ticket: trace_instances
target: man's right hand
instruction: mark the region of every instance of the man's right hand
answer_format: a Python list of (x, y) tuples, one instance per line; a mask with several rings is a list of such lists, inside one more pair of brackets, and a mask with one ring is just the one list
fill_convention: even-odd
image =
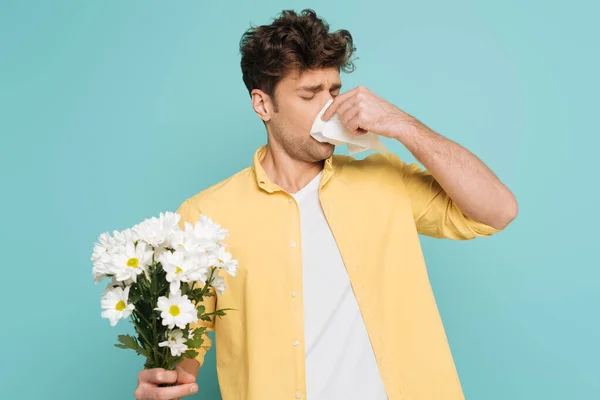
[[(138, 376), (138, 386), (134, 393), (135, 400), (165, 400), (176, 399), (196, 393), (198, 389), (196, 382), (196, 376), (190, 373), (179, 366), (177, 366), (175, 371), (169, 371), (161, 368), (145, 369), (140, 372)], [(176, 383), (176, 386), (160, 387), (158, 385), (165, 383)]]

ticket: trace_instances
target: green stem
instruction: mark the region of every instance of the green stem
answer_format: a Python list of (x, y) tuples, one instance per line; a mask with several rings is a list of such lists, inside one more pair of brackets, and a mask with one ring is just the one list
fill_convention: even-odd
[(136, 311), (136, 315), (142, 319), (144, 323), (145, 323), (149, 326), (151, 326), (150, 322), (146, 319), (142, 312), (139, 312), (137, 309)]
[[(138, 332), (143, 338), (149, 346), (150, 350), (150, 354), (152, 359), (152, 361), (155, 365), (158, 361), (158, 358), (157, 349), (154, 345), (152, 341), (145, 335), (143, 327), (138, 325), (134, 318), (134, 324), (136, 327)], [(141, 314), (141, 313), (137, 312), (139, 313), (135, 313), (136, 317), (140, 318)], [(150, 327), (150, 323), (149, 325), (147, 321), (144, 317), (144, 321), (146, 324), (146, 326)]]
[[(157, 357), (155, 361), (155, 365), (159, 365), (160, 359), (160, 350), (158, 347), (158, 334), (156, 324), (156, 313), (153, 309), (151, 313), (152, 321), (151, 326), (153, 334), (154, 342), (152, 342), (152, 346), (154, 350)], [(150, 287), (151, 294), (149, 298), (156, 299), (156, 282), (157, 280), (156, 267), (157, 266), (153, 265), (151, 277), (151, 289)]]
[[(153, 343), (147, 338), (147, 337), (144, 333), (144, 331), (140, 325), (139, 327), (139, 322), (136, 322), (134, 319), (134, 324), (136, 327), (139, 335), (142, 336), (145, 341), (149, 344)], [(134, 315), (139, 318), (139, 314), (137, 313)]]
[(207, 292), (209, 289), (211, 283), (212, 283), (214, 271), (216, 270), (216, 268), (212, 268), (208, 280), (206, 281), (204, 286), (201, 290), (200, 297), (203, 298), (203, 297)]

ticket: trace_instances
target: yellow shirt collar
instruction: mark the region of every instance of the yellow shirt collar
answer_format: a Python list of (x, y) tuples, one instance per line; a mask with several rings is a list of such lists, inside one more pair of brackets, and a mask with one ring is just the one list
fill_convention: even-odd
[[(257, 149), (254, 155), (252, 168), (255, 174), (257, 185), (262, 189), (270, 193), (278, 191), (283, 191), (283, 189), (271, 181), (264, 170), (261, 163), (265, 158), (267, 149), (267, 145), (264, 145)], [(320, 188), (322, 188), (329, 180), (334, 172), (334, 164), (333, 155), (325, 160), (322, 179), (321, 177)]]

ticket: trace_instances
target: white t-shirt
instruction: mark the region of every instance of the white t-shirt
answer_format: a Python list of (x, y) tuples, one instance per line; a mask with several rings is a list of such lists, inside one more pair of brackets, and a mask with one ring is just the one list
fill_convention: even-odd
[(306, 385), (306, 400), (365, 400), (387, 400), (387, 398), (367, 331), (351, 286), (347, 272), (337, 245), (322, 210), (318, 196), (318, 190), (322, 171), (306, 186), (293, 195), (300, 209), (302, 264), (302, 277), (304, 306)]

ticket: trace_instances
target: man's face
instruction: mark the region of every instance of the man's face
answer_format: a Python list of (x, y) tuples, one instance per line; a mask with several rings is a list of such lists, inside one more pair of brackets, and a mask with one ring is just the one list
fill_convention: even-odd
[(310, 134), (310, 130), (317, 115), (327, 102), (339, 94), (341, 86), (340, 75), (336, 67), (306, 71), (301, 75), (296, 72), (290, 73), (277, 84), (274, 95), (277, 106), (277, 112), (271, 107), (271, 117), (267, 124), (267, 130), (275, 141), (294, 159), (309, 162), (315, 162), (325, 160), (333, 154), (334, 148), (332, 144), (317, 142)]

